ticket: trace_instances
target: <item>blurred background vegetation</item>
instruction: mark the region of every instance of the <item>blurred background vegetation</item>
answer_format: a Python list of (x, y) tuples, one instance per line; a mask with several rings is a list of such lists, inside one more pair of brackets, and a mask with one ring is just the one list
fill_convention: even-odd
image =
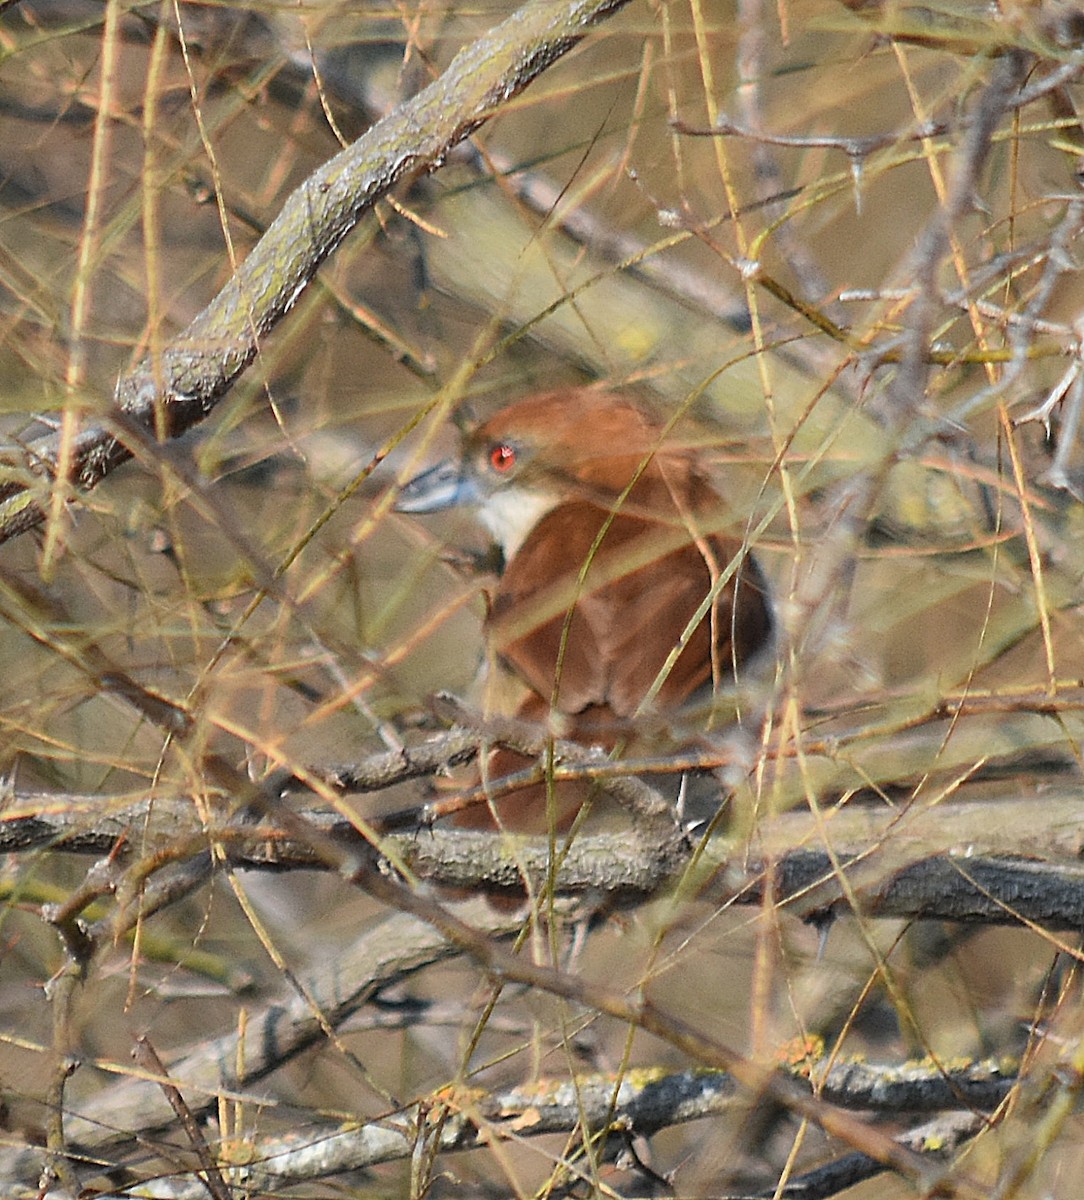
[[(407, 519), (386, 504), (397, 483), (456, 443), (453, 414), (481, 416), (527, 390), (604, 380), (665, 413), (690, 406), (732, 509), (774, 584), (782, 636), (766, 726), (731, 797), (736, 854), (758, 855), (761, 821), (795, 808), (830, 813), (860, 804), (898, 817), (945, 808), (944, 841), (922, 828), (930, 849), (1066, 854), (1047, 805), (1079, 790), (1084, 530), (1076, 423), (1084, 394), (1080, 354), (1080, 15), (1068, 4), (927, 7), (638, 0), (603, 22), (441, 165), (365, 215), (208, 420), (155, 458), (143, 455), (0, 552), (0, 768), (10, 782), (6, 820), (52, 805), (92, 829), (137, 798), (185, 796), (200, 814), (219, 800), (204, 766), (214, 753), (252, 775), (353, 761), (422, 737), (435, 726), (427, 697), (441, 688), (469, 697), (482, 657), (483, 582), (448, 547), (485, 549), (468, 516)], [(25, 0), (0, 6), (0, 402), (6, 439), (16, 447), (70, 415), (106, 417), (118, 376), (168, 343), (212, 299), (300, 181), (512, 11), (498, 4), (150, 4)], [(91, 954), (70, 994), (48, 986), (73, 960), (48, 918), (85, 883), (88, 859), (41, 846), (6, 859), (0, 921), (0, 1083), (5, 1101), (3, 1192), (34, 1186), (42, 1160), (15, 1151), (47, 1139), (64, 1188), (58, 1112), (87, 1157), (74, 1176), (88, 1185), (188, 1187), (194, 1152), (179, 1123), (137, 1144), (108, 1100), (142, 1033), (168, 1066), (334, 968), (384, 910), (329, 874), (223, 871)], [(830, 1051), (887, 1062), (1024, 1056), (1037, 1095), (1060, 1063), (1080, 1059), (1077, 933), (849, 918), (822, 933), (767, 896), (757, 908), (661, 901), (600, 924), (573, 967), (618, 989), (648, 985), (656, 1006), (769, 1063), (796, 1037), (823, 1036)], [(508, 989), (491, 1012), (484, 973), (466, 957), (394, 986), (251, 1088), (187, 1096), (210, 1111), (207, 1137), (226, 1160), (286, 1130), (315, 1140), (344, 1121), (373, 1121), (455, 1082), (476, 1124), (487, 1090), (542, 1078), (692, 1064), (651, 1036), (544, 994)], [(829, 1141), (750, 1095), (723, 1113), (605, 1153), (580, 1134), (525, 1136), (421, 1164), (415, 1159), (304, 1182), (298, 1194), (614, 1194), (746, 1195), (830, 1157)], [(1040, 1118), (1023, 1091), (1019, 1110), (957, 1168), (1004, 1196), (1074, 1195), (1082, 1141), (1077, 1117)], [(194, 731), (174, 740), (85, 666), (87, 647), (196, 716)], [(416, 783), (348, 803), (366, 819), (425, 795)], [(157, 849), (153, 811), (116, 853)], [(921, 1195), (917, 1182), (894, 1176), (856, 1188)], [(95, 885), (95, 920), (119, 902)], [(119, 1136), (95, 1143), (75, 1114)], [(141, 884), (120, 887), (136, 920)], [(982, 800), (961, 829), (951, 808)]]

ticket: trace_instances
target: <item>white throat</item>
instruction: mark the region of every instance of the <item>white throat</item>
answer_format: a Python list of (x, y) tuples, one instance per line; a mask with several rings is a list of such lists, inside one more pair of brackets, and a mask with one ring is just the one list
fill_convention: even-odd
[(508, 486), (491, 493), (479, 507), (479, 518), (501, 548), (506, 563), (514, 556), (530, 531), (544, 515), (556, 506), (558, 498), (549, 494)]

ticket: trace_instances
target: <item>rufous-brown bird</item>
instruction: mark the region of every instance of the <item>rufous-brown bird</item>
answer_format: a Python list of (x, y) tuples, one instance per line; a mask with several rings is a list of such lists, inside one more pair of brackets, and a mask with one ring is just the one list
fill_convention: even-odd
[[(403, 513), (428, 513), (463, 504), (472, 504), (502, 550), (505, 566), (492, 594), (484, 630), (491, 650), (530, 690), (517, 715), (540, 723), (557, 714), (559, 735), (608, 748), (634, 734), (641, 721), (674, 716), (733, 683), (735, 674), (771, 641), (773, 624), (767, 586), (759, 566), (738, 537), (714, 531), (725, 521), (725, 506), (700, 449), (681, 442), (630, 401), (607, 391), (571, 389), (527, 396), (502, 409), (466, 436), (459, 460), (440, 463), (402, 487), (396, 506)], [(459, 824), (491, 824), (523, 831), (545, 828), (545, 791), (536, 787), (501, 797), (479, 815), (460, 814)], [(583, 791), (565, 786), (557, 822), (566, 824), (582, 802)], [(523, 759), (505, 752), (490, 762), (491, 780), (525, 765)]]

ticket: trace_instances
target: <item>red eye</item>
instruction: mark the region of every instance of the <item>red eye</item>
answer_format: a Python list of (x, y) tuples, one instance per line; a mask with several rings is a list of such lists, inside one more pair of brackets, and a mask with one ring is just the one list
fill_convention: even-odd
[(503, 474), (512, 470), (516, 463), (517, 454), (514, 447), (506, 443), (499, 443), (490, 447), (489, 458), (490, 465), (494, 471)]

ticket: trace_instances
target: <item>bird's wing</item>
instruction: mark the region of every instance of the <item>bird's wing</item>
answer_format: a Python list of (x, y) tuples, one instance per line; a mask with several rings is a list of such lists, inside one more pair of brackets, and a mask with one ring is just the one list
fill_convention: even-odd
[[(681, 527), (624, 514), (613, 515), (587, 501), (568, 501), (540, 519), (508, 567), (496, 592), (490, 618), (490, 635), (499, 654), (537, 694), (549, 698), (557, 685), (557, 709), (574, 714), (594, 705), (608, 707), (617, 717), (630, 717), (638, 710), (681, 636), (710, 591), (712, 582), (740, 550), (738, 541), (716, 535), (693, 542)], [(653, 707), (674, 709), (689, 700), (698, 689), (730, 673), (733, 663), (732, 634), (741, 660), (745, 651), (763, 643), (770, 628), (766, 594), (752, 559), (744, 564), (738, 615), (732, 615), (733, 581), (715, 599), (714, 610), (699, 622), (657, 691)], [(604, 525), (606, 531), (592, 558), (592, 549)]]
[[(644, 704), (650, 709), (674, 709), (684, 704), (702, 687), (720, 681), (729, 671), (732, 590), (728, 585), (707, 608), (713, 577), (727, 565), (736, 547), (700, 546), (687, 542), (588, 596), (583, 601), (585, 620), (595, 628), (609, 669), (606, 701), (617, 715), (631, 718)], [(639, 549), (651, 545), (661, 532), (672, 537), (671, 528), (637, 530), (633, 544)], [(703, 606), (703, 611), (678, 654), (679, 642)], [(653, 688), (657, 688), (649, 705), (646, 700)]]

